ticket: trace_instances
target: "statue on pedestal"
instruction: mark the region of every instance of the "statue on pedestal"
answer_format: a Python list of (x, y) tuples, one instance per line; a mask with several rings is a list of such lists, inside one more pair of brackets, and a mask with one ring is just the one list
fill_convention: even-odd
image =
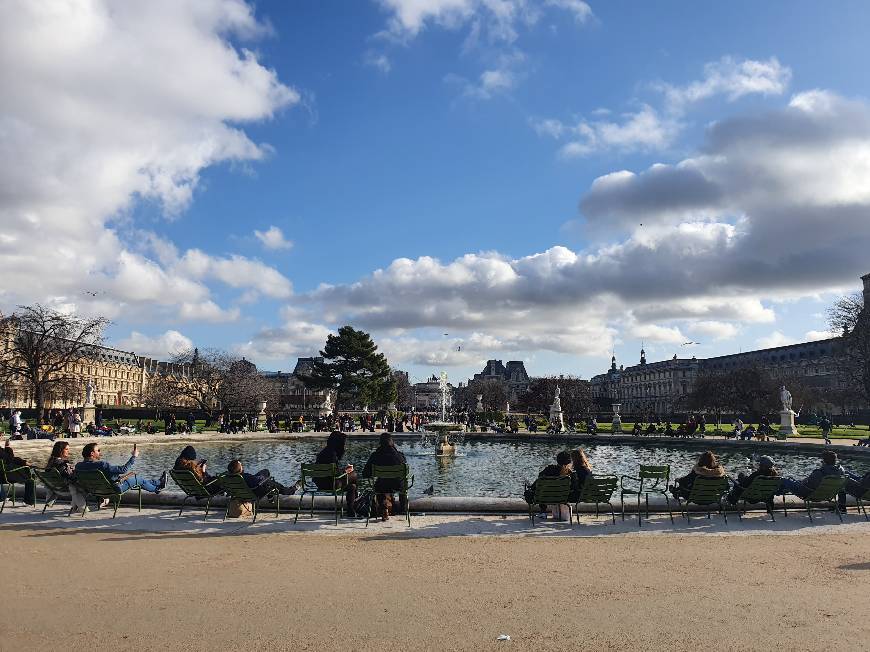
[(780, 392), (780, 396), (782, 407), (780, 414), (781, 419), (780, 424), (779, 433), (787, 436), (799, 434), (794, 423), (795, 413), (792, 409), (792, 395), (783, 384)]
[(783, 412), (792, 411), (792, 395), (786, 388), (784, 384), (781, 388), (780, 396), (782, 404)]
[(94, 398), (95, 386), (90, 378), (86, 381), (85, 391), (86, 389), (85, 405), (90, 406), (94, 405)]
[(564, 423), (561, 405), (560, 394), (560, 389), (557, 384), (555, 391), (554, 400), (550, 408), (550, 426), (554, 433), (559, 433), (564, 431)]

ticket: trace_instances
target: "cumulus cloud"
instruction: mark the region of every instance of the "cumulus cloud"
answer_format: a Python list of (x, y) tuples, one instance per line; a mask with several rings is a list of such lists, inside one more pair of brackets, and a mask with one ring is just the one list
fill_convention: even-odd
[(168, 330), (161, 334), (152, 337), (133, 330), (128, 337), (117, 341), (114, 345), (121, 350), (136, 352), (136, 354), (157, 359), (168, 359), (175, 355), (189, 350), (193, 348), (192, 340), (176, 330)]
[[(348, 323), (384, 334), (394, 355), (422, 364), (471, 364), (492, 351), (541, 352), (596, 356), (609, 351), (617, 335), (677, 344), (696, 338), (728, 339), (738, 335), (738, 323), (774, 324), (776, 316), (773, 306), (784, 298), (793, 299), (851, 285), (867, 270), (866, 252), (870, 246), (870, 191), (864, 181), (870, 172), (870, 105), (819, 91), (796, 95), (782, 109), (727, 119), (712, 126), (698, 154), (675, 164), (658, 164), (644, 171), (623, 171), (604, 176), (592, 184), (580, 204), (585, 220), (595, 226), (593, 241), (583, 251), (557, 246), (540, 253), (515, 258), (495, 252), (477, 252), (444, 262), (432, 257), (402, 258), (350, 284), (326, 285), (293, 300), (332, 323)], [(758, 341), (761, 347), (794, 341), (779, 330)], [(456, 342), (445, 343), (434, 333), (449, 332)], [(824, 266), (808, 264), (811, 260), (825, 260)]]
[(335, 330), (323, 324), (305, 320), (296, 310), (288, 309), (283, 312), (283, 322), (277, 327), (259, 329), (251, 339), (237, 346), (236, 352), (248, 358), (266, 362), (277, 365), (279, 369), (292, 369), (296, 357), (314, 355), (324, 347), (327, 337)]
[[(525, 76), (522, 64), (526, 57), (516, 44), (522, 32), (533, 28), (547, 11), (572, 16), (577, 24), (585, 23), (593, 14), (589, 5), (581, 0), (417, 0), (376, 0), (387, 16), (386, 28), (377, 34), (380, 40), (395, 44), (408, 45), (427, 29), (435, 28), (453, 31), (466, 30), (463, 53), (480, 52), (483, 68), (480, 73), (469, 77), (453, 73), (446, 75), (444, 80), (459, 88), (462, 97), (480, 100), (487, 100), (510, 91), (516, 87)], [(364, 63), (388, 73), (391, 66), (390, 59), (382, 52), (371, 50), (364, 55)]]
[(567, 124), (552, 118), (531, 121), (532, 127), (540, 134), (567, 141), (559, 148), (559, 155), (566, 158), (584, 157), (596, 152), (613, 149), (623, 151), (662, 149), (670, 145), (679, 130), (679, 123), (667, 116), (663, 116), (651, 106), (643, 105), (639, 110), (622, 114), (621, 120), (591, 120), (583, 119), (573, 124)]
[(289, 249), (293, 247), (293, 242), (286, 239), (282, 231), (279, 227), (272, 225), (265, 231), (254, 230), (254, 235), (263, 245), (266, 249), (275, 250)]
[[(269, 32), (243, 0), (221, 0), (209, 3), (161, 0), (141, 4), (104, 0), (85, 3), (3, 3), (0, 11), (0, 84), (4, 89), (0, 121), (0, 254), (4, 258), (5, 301), (30, 301), (61, 296), (84, 312), (100, 306), (85, 291), (96, 293), (115, 315), (153, 314), (154, 309), (168, 313), (212, 300), (207, 277), (192, 277), (165, 265), (179, 256), (170, 243), (131, 237), (129, 212), (135, 201), (154, 201), (170, 219), (178, 216), (192, 201), (202, 170), (215, 164), (260, 161), (269, 155), (269, 146), (252, 141), (242, 129), (243, 124), (272, 118), (278, 111), (301, 101), (299, 92), (281, 82), (274, 71), (262, 65), (253, 51), (240, 45)], [(31, 244), (51, 241), (51, 265), (46, 265), (42, 249)], [(161, 250), (151, 259), (141, 250), (149, 247)]]
[(562, 158), (579, 158), (603, 151), (663, 150), (671, 146), (684, 126), (683, 116), (691, 105), (714, 96), (725, 96), (730, 102), (750, 94), (779, 95), (786, 91), (792, 72), (774, 58), (764, 61), (724, 57), (718, 61), (705, 64), (703, 78), (681, 87), (662, 83), (653, 85), (664, 94), (664, 106), (657, 108), (645, 102), (638, 110), (623, 113), (618, 119), (611, 119), (612, 111), (600, 109), (593, 113), (601, 117), (597, 119), (581, 118), (567, 123), (555, 118), (531, 119), (530, 124), (537, 133), (563, 142), (558, 150)]
[(781, 95), (786, 91), (791, 79), (791, 70), (773, 57), (765, 61), (751, 60), (739, 60), (726, 56), (719, 60), (705, 64), (703, 78), (683, 86), (664, 84), (659, 85), (671, 111), (682, 112), (691, 104), (719, 95), (725, 96), (730, 102), (750, 94)]
[(715, 340), (726, 340), (734, 338), (738, 334), (739, 330), (735, 324), (727, 322), (703, 320), (691, 323), (688, 328), (693, 333), (706, 338), (711, 338)]
[(779, 330), (775, 330), (769, 335), (757, 339), (756, 342), (759, 348), (773, 348), (797, 343), (797, 339), (786, 335)]

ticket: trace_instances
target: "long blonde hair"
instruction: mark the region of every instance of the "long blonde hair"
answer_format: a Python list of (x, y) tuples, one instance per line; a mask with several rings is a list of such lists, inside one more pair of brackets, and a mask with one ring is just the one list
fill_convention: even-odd
[(588, 458), (582, 448), (578, 448), (571, 451), (571, 455), (573, 466), (575, 471), (581, 468), (591, 472), (592, 468)]

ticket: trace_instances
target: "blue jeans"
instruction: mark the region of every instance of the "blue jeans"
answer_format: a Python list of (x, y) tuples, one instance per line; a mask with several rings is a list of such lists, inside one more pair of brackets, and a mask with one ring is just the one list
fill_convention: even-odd
[[(777, 493), (777, 495), (783, 495), (789, 493), (793, 494), (803, 499), (810, 494), (811, 490), (801, 482), (790, 477), (783, 479), (780, 490)], [(844, 490), (837, 495), (838, 503), (841, 509), (845, 509), (846, 503), (846, 491)]]
[(159, 491), (157, 483), (148, 479), (140, 478), (134, 474), (118, 484), (118, 488), (122, 492), (132, 488), (137, 485), (147, 492), (156, 493)]

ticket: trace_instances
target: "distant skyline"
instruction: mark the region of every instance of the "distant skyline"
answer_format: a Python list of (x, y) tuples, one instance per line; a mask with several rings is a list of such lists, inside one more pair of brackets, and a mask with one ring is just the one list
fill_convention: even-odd
[(855, 2), (610, 3), (576, 0), (369, 0), (327, 4), (313, 0), (251, 4), (241, 0), (37, 3), (12, 0), (0, 8), (0, 311), (35, 302), (112, 319), (106, 344), (160, 358), (190, 346), (227, 348), (270, 370), (292, 370), (297, 357), (317, 355), (329, 333), (345, 323), (369, 331), (392, 365), (419, 380), (445, 369), (454, 385), (480, 371), (488, 359), (523, 360), (530, 375), (602, 373), (615, 352), (620, 364), (635, 364), (644, 345), (648, 361), (679, 357), (708, 357), (827, 337), (825, 311), (839, 294), (857, 290), (870, 262), (870, 87), (865, 70), (870, 4)]

